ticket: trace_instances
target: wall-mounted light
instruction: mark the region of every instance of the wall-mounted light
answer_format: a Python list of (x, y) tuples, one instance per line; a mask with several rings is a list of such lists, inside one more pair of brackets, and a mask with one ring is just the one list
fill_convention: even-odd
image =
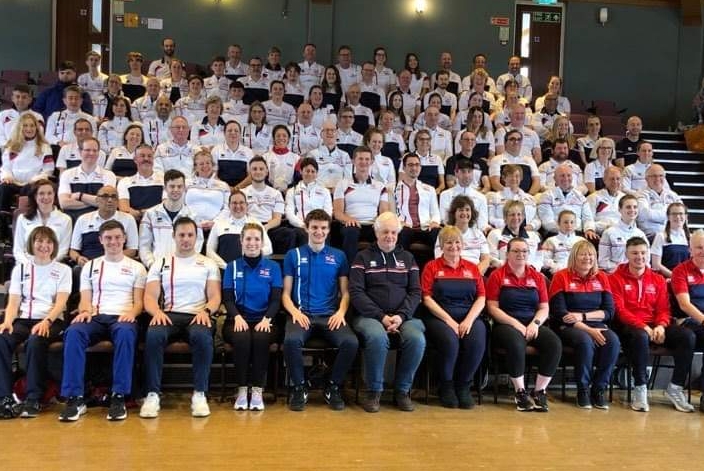
[(421, 14), (423, 14), (426, 9), (426, 1), (424, 0), (415, 0), (415, 7), (416, 13)]
[(605, 23), (608, 22), (608, 8), (604, 7), (603, 7), (599, 9), (599, 21), (603, 27), (604, 25), (605, 27)]

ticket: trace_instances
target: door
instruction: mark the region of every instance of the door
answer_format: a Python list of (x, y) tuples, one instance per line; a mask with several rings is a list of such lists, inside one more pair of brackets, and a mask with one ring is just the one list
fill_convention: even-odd
[(110, 25), (110, 0), (54, 0), (56, 15), (56, 36), (55, 40), (56, 50), (55, 65), (68, 59), (75, 62), (78, 74), (86, 72), (85, 55), (90, 49), (102, 55), (101, 71), (110, 71), (109, 55)]
[(563, 6), (540, 6), (532, 4), (516, 4), (516, 10), (514, 54), (521, 57), (522, 68), (521, 73), (525, 75), (530, 79), (533, 89), (533, 98), (544, 95), (547, 90), (547, 83), (551, 75), (561, 75), (561, 68), (562, 28), (564, 16)]

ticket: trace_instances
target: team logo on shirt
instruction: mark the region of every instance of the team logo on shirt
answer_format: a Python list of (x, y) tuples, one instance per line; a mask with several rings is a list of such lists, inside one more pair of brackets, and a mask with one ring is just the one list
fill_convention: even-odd
[(236, 276), (234, 277), (239, 278), (243, 278), (244, 276), (242, 271), (238, 271), (237, 273), (236, 271)]
[(463, 270), (463, 277), (465, 278), (469, 278), (469, 279), (473, 278), (473, 275), (471, 271), (469, 270)]
[(57, 270), (51, 270), (49, 274), (49, 277), (54, 280), (58, 280), (60, 277), (60, 272)]
[(370, 266), (371, 268), (375, 268), (377, 265), (376, 261), (372, 261), (374, 260), (370, 261)]
[(201, 259), (197, 259), (199, 260), (196, 260), (195, 265), (199, 267), (203, 267), (205, 265), (205, 261)]
[(694, 276), (690, 275), (687, 276), (688, 283), (695, 283), (696, 281)]
[(568, 286), (570, 290), (576, 290), (577, 288), (577, 284), (573, 282), (570, 282)]
[(598, 291), (603, 291), (603, 287), (600, 281), (594, 281), (593, 280), (592, 285), (593, 290)]
[(120, 274), (125, 275), (131, 276), (133, 275), (133, 271), (130, 267), (122, 266), (120, 269)]
[(259, 271), (259, 276), (266, 278), (269, 278), (270, 276), (270, 269), (268, 268), (261, 268)]
[(335, 256), (332, 254), (326, 254), (325, 257), (325, 263), (330, 264), (335, 264), (336, 262)]
[(653, 285), (647, 285), (645, 288), (645, 293), (653, 295), (657, 293), (656, 287)]
[(437, 272), (437, 277), (444, 277), (445, 275), (444, 270), (441, 270)]
[(529, 277), (526, 281), (526, 286), (535, 288), (536, 286), (537, 288), (536, 282), (534, 279), (530, 278)]
[(406, 268), (405, 263), (403, 260), (397, 260), (396, 263), (396, 268), (402, 268), (402, 269)]

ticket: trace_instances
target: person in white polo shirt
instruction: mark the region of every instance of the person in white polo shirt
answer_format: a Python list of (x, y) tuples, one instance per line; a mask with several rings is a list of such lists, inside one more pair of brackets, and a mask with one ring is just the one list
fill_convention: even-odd
[(145, 358), (145, 386), (147, 395), (140, 410), (140, 418), (157, 418), (160, 408), (159, 396), (165, 348), (170, 339), (181, 337), (188, 341), (192, 354), (194, 391), (191, 402), (191, 413), (193, 417), (205, 417), (211, 414), (205, 394), (208, 390), (208, 378), (213, 357), (215, 322), (210, 316), (220, 308), (221, 299), (219, 270), (216, 262), (196, 252), (197, 223), (193, 220), (184, 216), (176, 220), (173, 227), (173, 238), (176, 249), (172, 255), (157, 260), (149, 270), (144, 299), (145, 310), (152, 316), (146, 335)]
[(101, 340), (110, 339), (114, 345), (111, 405), (107, 416), (108, 420), (122, 420), (126, 418), (125, 396), (131, 393), (134, 357), (137, 341), (138, 327), (136, 319), (142, 312), (146, 271), (141, 264), (124, 255), (125, 233), (124, 227), (118, 221), (110, 220), (101, 225), (99, 233), (100, 242), (106, 254), (85, 265), (81, 273), (79, 314), (74, 319), (65, 334), (61, 395), (69, 399), (58, 419), (62, 421), (75, 421), (88, 411), (84, 399), (84, 376), (87, 347)]
[(353, 156), (353, 164), (354, 172), (351, 179), (346, 178), (340, 181), (335, 188), (333, 196), (333, 211), (335, 219), (341, 224), (342, 248), (346, 255), (348, 260), (354, 260), (358, 250), (358, 244), (360, 240), (375, 242), (373, 224), (377, 216), (389, 209), (388, 192), (383, 183), (371, 179), (371, 169), (373, 161), (371, 148), (364, 146), (360, 146), (355, 149)]

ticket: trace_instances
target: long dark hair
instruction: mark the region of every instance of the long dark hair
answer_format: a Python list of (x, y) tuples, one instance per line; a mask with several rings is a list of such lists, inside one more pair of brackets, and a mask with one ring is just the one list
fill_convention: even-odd
[(31, 220), (35, 219), (38, 213), (38, 205), (36, 201), (37, 194), (40, 188), (47, 185), (52, 187), (55, 197), (54, 205), (56, 205), (56, 197), (57, 189), (55, 184), (49, 180), (44, 178), (36, 181), (32, 183), (28, 197), (27, 209), (24, 215), (26, 219)]
[(690, 234), (687, 222), (687, 208), (684, 204), (679, 202), (676, 202), (671, 204), (667, 207), (667, 211), (666, 211), (668, 218), (664, 231), (666, 236), (665, 240), (668, 244), (672, 242), (671, 237), (671, 230), (669, 218), (670, 213), (673, 208), (681, 207), (685, 213), (685, 218), (683, 226), (683, 230), (688, 244), (690, 239)]

